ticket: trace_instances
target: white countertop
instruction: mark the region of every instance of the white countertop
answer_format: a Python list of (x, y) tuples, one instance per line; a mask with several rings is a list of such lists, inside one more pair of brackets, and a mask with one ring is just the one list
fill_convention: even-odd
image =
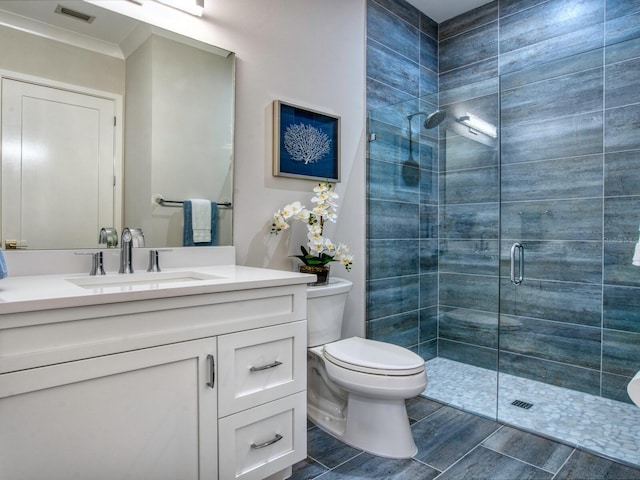
[[(65, 274), (9, 277), (0, 281), (0, 314), (105, 304), (161, 298), (224, 292), (289, 285), (305, 284), (314, 280), (315, 276), (285, 271), (230, 265), (203, 267), (169, 268), (157, 273), (137, 272), (130, 274), (119, 274), (115, 272), (109, 272), (104, 276), (91, 277), (86, 274), (71, 273)], [(190, 273), (214, 276), (217, 278), (195, 279), (171, 279), (172, 275), (179, 278), (182, 271), (186, 277)], [(100, 282), (94, 286), (88, 285), (80, 286), (72, 281), (81, 283)], [(154, 283), (154, 277), (160, 280)]]

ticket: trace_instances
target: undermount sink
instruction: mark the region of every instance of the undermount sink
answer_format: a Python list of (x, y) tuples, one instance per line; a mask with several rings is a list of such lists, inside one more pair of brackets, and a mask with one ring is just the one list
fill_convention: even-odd
[(130, 287), (139, 286), (148, 288), (171, 283), (182, 284), (192, 282), (198, 282), (224, 279), (224, 277), (196, 272), (182, 271), (177, 272), (161, 272), (133, 274), (118, 274), (103, 276), (92, 276), (64, 279), (67, 281), (83, 288), (89, 289)]

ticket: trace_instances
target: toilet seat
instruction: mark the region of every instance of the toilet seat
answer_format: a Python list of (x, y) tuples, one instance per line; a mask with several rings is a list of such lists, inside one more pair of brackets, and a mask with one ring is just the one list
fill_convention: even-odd
[(425, 370), (424, 360), (416, 354), (403, 347), (373, 340), (353, 337), (326, 344), (323, 348), (323, 355), (325, 359), (334, 364), (347, 369), (363, 373), (387, 376), (405, 376), (418, 374)]

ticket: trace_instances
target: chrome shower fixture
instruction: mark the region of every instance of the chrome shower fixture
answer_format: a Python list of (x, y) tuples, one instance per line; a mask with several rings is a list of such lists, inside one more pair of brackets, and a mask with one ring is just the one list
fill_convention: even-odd
[(458, 118), (456, 120), (463, 125), (469, 128), (470, 133), (481, 133), (495, 139), (497, 136), (497, 127), (494, 125), (474, 115), (469, 113), (465, 113), (465, 115)]
[(432, 129), (436, 127), (442, 123), (446, 117), (446, 112), (441, 110), (436, 110), (430, 113), (424, 111), (411, 114), (407, 116), (410, 123), (414, 116), (421, 115), (428, 115), (423, 125), (425, 129)]
[(413, 151), (412, 128), (412, 117), (420, 115), (428, 115), (423, 125), (425, 129), (432, 129), (438, 126), (446, 117), (446, 111), (437, 110), (431, 113), (423, 111), (414, 113), (407, 116), (409, 123), (409, 161), (413, 161)]

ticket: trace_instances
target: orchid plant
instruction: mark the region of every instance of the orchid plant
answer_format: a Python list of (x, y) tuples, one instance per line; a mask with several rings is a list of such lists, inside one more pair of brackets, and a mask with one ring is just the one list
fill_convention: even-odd
[(305, 222), (307, 227), (308, 249), (301, 245), (302, 255), (294, 255), (307, 265), (325, 265), (331, 262), (338, 261), (344, 265), (348, 272), (351, 268), (354, 258), (349, 252), (348, 247), (341, 243), (337, 246), (327, 237), (323, 235), (325, 222), (330, 221), (335, 223), (337, 218), (337, 205), (334, 200), (340, 197), (333, 189), (333, 185), (327, 182), (321, 182), (313, 189), (314, 195), (310, 200), (316, 205), (310, 211), (298, 201), (287, 205), (274, 213), (271, 233), (276, 235), (282, 231), (290, 228), (289, 222), (293, 219)]

